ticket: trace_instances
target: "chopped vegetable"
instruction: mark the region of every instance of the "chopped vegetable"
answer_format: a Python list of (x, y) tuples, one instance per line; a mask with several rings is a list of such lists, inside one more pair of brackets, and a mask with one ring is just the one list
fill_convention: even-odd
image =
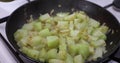
[(84, 63), (84, 60), (81, 55), (78, 55), (74, 57), (74, 63)]
[(42, 28), (42, 26), (41, 22), (35, 22), (34, 25), (33, 25), (35, 30), (40, 31)]
[(17, 30), (14, 34), (14, 37), (16, 41), (18, 46), (20, 47), (20, 51), (32, 58), (43, 62), (54, 63), (85, 63), (85, 61), (88, 61), (95, 60), (99, 57), (103, 57), (102, 56), (106, 51), (106, 47), (105, 49), (106, 44), (105, 41), (107, 38), (107, 36), (105, 35), (108, 31), (108, 27), (104, 25), (102, 25), (97, 21), (87, 16), (83, 11), (77, 12), (75, 12), (71, 14), (68, 12), (62, 13), (64, 12), (57, 13), (56, 15), (52, 16), (51, 17), (52, 12), (51, 10), (50, 16), (48, 13), (40, 16), (39, 19), (33, 20), (33, 19), (28, 23), (24, 24), (22, 28)]
[(59, 59), (51, 59), (50, 58), (49, 63), (65, 63), (65, 62)]
[(39, 35), (45, 37), (51, 35), (51, 33), (48, 28), (44, 29), (39, 32)]
[(90, 53), (89, 49), (89, 45), (82, 43), (78, 45), (78, 50), (79, 54), (81, 54), (85, 60), (86, 59), (87, 59)]
[(48, 47), (53, 48), (58, 46), (59, 44), (59, 38), (56, 36), (48, 36), (47, 39), (47, 43)]
[(66, 63), (73, 63), (73, 57), (71, 55), (67, 54)]
[(47, 12), (47, 14), (41, 15), (39, 18), (40, 21), (44, 21), (50, 18), (50, 16)]
[(52, 59), (56, 59), (57, 57), (57, 49), (51, 49), (47, 52), (46, 57), (46, 59), (49, 59), (47, 60)]

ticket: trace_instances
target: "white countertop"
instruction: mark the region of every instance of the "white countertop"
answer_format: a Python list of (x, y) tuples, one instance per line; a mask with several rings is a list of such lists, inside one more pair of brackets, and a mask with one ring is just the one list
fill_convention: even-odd
[[(28, 2), (25, 0), (15, 0), (15, 1), (4, 3), (5, 2), (0, 2), (0, 18), (1, 18), (5, 17), (9, 15), (16, 9), (20, 6)], [(8, 49), (4, 46), (2, 42), (3, 42), (1, 38), (0, 39), (0, 63), (17, 63), (10, 53), (9, 53)], [(5, 26), (6, 22), (1, 24), (0, 25), (0, 31), (5, 38), (6, 38), (5, 31)]]
[[(28, 2), (25, 0), (16, 0), (11, 2), (6, 3), (0, 2), (0, 18), (2, 18), (9, 15), (16, 9), (20, 6)], [(2, 42), (3, 42), (0, 38), (0, 63), (17, 63), (10, 54), (6, 48), (3, 44)], [(87, 0), (93, 2), (103, 7), (108, 4), (112, 3), (113, 0)], [(112, 9), (112, 7), (111, 7), (106, 10), (109, 10), (120, 22), (120, 12), (117, 12)], [(5, 31), (5, 24), (7, 23), (4, 23), (0, 24), (0, 31), (5, 38), (6, 38)]]

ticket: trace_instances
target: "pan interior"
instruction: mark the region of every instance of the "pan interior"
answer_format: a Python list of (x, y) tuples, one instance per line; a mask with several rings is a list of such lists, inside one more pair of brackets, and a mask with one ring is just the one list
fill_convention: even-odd
[[(17, 30), (23, 26), (23, 24), (27, 23), (27, 20), (30, 19), (31, 14), (33, 18), (36, 19), (41, 15), (39, 14), (52, 13), (50, 12), (54, 10), (54, 13), (52, 14), (55, 14), (59, 12), (69, 12), (71, 13), (77, 11), (83, 11), (90, 17), (94, 19), (99, 21), (101, 24), (104, 23), (110, 28), (108, 29), (112, 29), (105, 35), (107, 35), (107, 39), (106, 41), (107, 47), (106, 45), (107, 52), (108, 53), (104, 54), (103, 58), (98, 59), (98, 61), (95, 61), (96, 63), (100, 61), (105, 59), (107, 57), (111, 55), (117, 48), (119, 44), (120, 32), (119, 34), (120, 30), (120, 26), (118, 22), (114, 16), (110, 13), (104, 9), (100, 7), (99, 6), (92, 3), (86, 1), (74, 0), (51, 0), (53, 1), (49, 0), (42, 0), (38, 1), (35, 1), (28, 4), (26, 4), (19, 8), (14, 12), (13, 13), (9, 19), (9, 20), (6, 25), (6, 32), (8, 39), (15, 49), (20, 53), (22, 52), (19, 52), (19, 47), (17, 45), (15, 40), (14, 39), (14, 34), (16, 31)], [(113, 44), (110, 43), (113, 42)], [(60, 5), (61, 7), (58, 6)], [(94, 62), (89, 62), (92, 63)]]

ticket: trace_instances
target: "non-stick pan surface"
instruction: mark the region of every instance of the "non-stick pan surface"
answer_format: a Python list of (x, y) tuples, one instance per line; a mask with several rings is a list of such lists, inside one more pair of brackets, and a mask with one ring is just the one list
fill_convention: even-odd
[[(71, 13), (77, 11), (83, 11), (87, 13), (89, 17), (90, 17), (99, 21), (101, 24), (104, 23), (112, 30), (106, 34), (107, 36), (106, 45), (107, 43), (106, 50), (107, 48), (107, 53), (103, 55), (103, 58), (100, 58), (96, 61), (94, 62), (98, 63), (103, 61), (107, 59), (108, 59), (109, 56), (117, 49), (119, 45), (120, 35), (120, 25), (116, 18), (109, 12), (107, 11), (103, 8), (97, 5), (87, 1), (73, 0), (38, 0), (40, 1), (35, 1), (24, 5), (19, 8), (13, 12), (6, 25), (6, 31), (7, 37), (8, 39), (15, 49), (16, 50), (25, 57), (29, 59), (30, 59), (30, 58), (25, 55), (19, 51), (19, 47), (18, 47), (14, 38), (14, 33), (23, 26), (23, 24), (27, 23), (27, 20), (29, 20), (31, 15), (32, 15), (34, 19), (37, 19), (40, 15), (41, 14), (50, 13), (52, 9), (53, 11), (54, 9), (54, 11), (53, 15), (54, 14), (58, 12), (69, 12)], [(113, 42), (113, 44), (111, 44), (109, 43)], [(93, 62), (91, 61), (91, 63), (95, 63)], [(31, 60), (36, 61), (32, 59), (31, 59)], [(61, 7), (58, 6), (61, 5)], [(73, 8), (74, 10), (74, 11), (72, 10)]]

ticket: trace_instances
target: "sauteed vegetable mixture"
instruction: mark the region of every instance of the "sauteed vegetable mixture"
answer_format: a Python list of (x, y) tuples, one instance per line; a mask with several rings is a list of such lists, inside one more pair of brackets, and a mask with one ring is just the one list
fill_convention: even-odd
[(106, 51), (105, 47), (106, 45), (105, 41), (107, 37), (106, 36), (107, 30), (108, 32), (108, 27), (99, 23), (99, 22), (87, 16), (83, 11), (78, 11), (80, 12), (75, 12), (71, 14), (66, 12), (57, 13), (56, 15), (50, 15), (47, 13), (43, 15), (40, 16), (39, 19), (31, 21), (25, 24), (24, 24), (22, 28), (17, 30), (14, 35), (15, 39), (17, 43), (20, 48), (20, 51), (27, 55), (28, 56), (36, 60), (37, 60), (50, 63), (83, 63), (86, 61), (96, 60), (98, 57), (102, 57), (102, 56)]

